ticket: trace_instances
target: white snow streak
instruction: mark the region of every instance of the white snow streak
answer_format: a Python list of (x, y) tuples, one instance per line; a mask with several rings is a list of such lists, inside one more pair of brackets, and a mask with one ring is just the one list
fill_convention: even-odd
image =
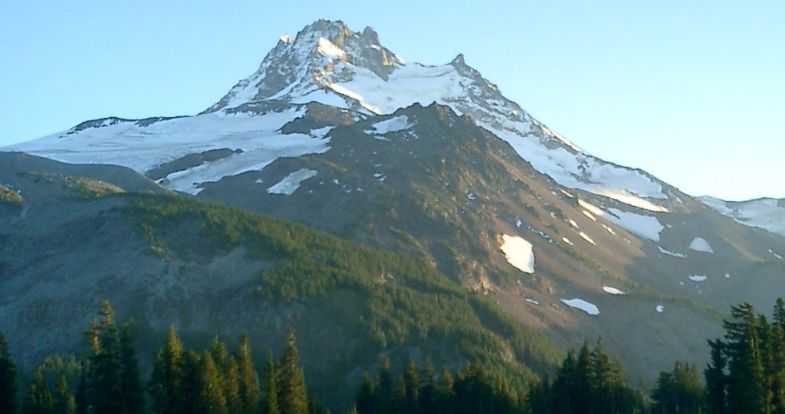
[(271, 194), (292, 195), (299, 187), (302, 182), (317, 175), (317, 171), (303, 168), (288, 175), (279, 182), (268, 188), (267, 192)]

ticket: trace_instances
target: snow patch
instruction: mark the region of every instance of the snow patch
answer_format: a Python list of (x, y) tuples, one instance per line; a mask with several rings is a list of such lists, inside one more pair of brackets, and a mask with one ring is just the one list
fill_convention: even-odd
[(589, 302), (579, 298), (574, 298), (572, 299), (562, 299), (561, 301), (565, 304), (569, 306), (583, 311), (587, 314), (595, 316), (601, 314), (597, 306)]
[(279, 182), (268, 188), (267, 192), (271, 194), (291, 195), (297, 190), (302, 182), (317, 175), (317, 171), (303, 168), (288, 175)]
[(504, 234), (502, 237), (503, 241), (501, 248), (505, 255), (508, 262), (513, 266), (526, 273), (532, 274), (535, 270), (535, 259), (532, 244), (520, 237), (516, 236), (512, 236)]
[(319, 37), (318, 42), (317, 51), (324, 56), (329, 58), (342, 59), (346, 59), (346, 53), (340, 48), (334, 44), (324, 37)]
[(707, 253), (714, 253), (713, 249), (707, 241), (703, 238), (697, 237), (690, 243), (689, 248), (695, 251)]
[(411, 128), (413, 126), (409, 123), (408, 116), (402, 115), (378, 122), (373, 124), (371, 129), (365, 130), (363, 133), (377, 135), (382, 135), (396, 132)]
[(604, 292), (608, 293), (612, 295), (622, 295), (626, 294), (625, 292), (618, 289), (614, 287), (608, 286), (603, 286), (602, 288)]

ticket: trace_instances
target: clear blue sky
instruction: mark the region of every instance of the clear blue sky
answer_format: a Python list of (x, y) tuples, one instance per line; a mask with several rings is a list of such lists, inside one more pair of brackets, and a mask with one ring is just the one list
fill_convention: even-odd
[(785, 2), (781, 1), (531, 1), (255, 1), (164, 1), (105, 2), (93, 1), (5, 1), (0, 3), (0, 145), (27, 140), (71, 127), (84, 120), (113, 115), (129, 118), (197, 113), (219, 99), (236, 81), (252, 73), (283, 32), (293, 34), (317, 18), (342, 19), (356, 31), (370, 25), (378, 31), (382, 43), (407, 60), (431, 64), (445, 64), (458, 53), (530, 113), (589, 152), (616, 163), (642, 168), (692, 194), (708, 194), (735, 200), (768, 195), (785, 197)]

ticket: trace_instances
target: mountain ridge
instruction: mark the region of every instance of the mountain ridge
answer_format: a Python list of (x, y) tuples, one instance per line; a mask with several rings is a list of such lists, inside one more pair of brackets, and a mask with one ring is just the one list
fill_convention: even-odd
[[(604, 337), (609, 348), (623, 357), (635, 377), (646, 378), (669, 366), (673, 359), (692, 360), (705, 357), (705, 339), (716, 334), (725, 308), (744, 299), (768, 307), (774, 291), (783, 287), (785, 238), (734, 220), (642, 170), (625, 167), (591, 156), (532, 117), (459, 56), (447, 64), (435, 67), (406, 62), (378, 44), (378, 35), (370, 30), (355, 32), (339, 22), (317, 21), (292, 39), (282, 38), (253, 74), (238, 83), (218, 102), (197, 116), (135, 120), (115, 118), (86, 122), (66, 132), (12, 147), (65, 161), (125, 165), (156, 180), (160, 185), (204, 199), (309, 224), (373, 248), (411, 253), (472, 293), (489, 296), (519, 324), (538, 328), (566, 347), (577, 346), (584, 337)], [(523, 271), (516, 258), (526, 258)]]

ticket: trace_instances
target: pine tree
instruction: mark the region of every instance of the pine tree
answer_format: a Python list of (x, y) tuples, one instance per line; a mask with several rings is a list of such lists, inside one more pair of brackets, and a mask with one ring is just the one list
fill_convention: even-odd
[(384, 414), (392, 413), (393, 407), (393, 403), (394, 385), (392, 375), (390, 368), (390, 360), (386, 356), (381, 363), (378, 375), (378, 381), (376, 411), (377, 413)]
[(298, 351), (296, 347), (296, 339), (293, 331), (289, 330), (287, 337), (287, 344), (279, 363), (278, 384), (278, 401), (281, 414), (306, 414), (308, 411), (308, 400), (303, 371), (300, 365)]
[(22, 409), (22, 414), (53, 414), (54, 404), (54, 397), (50, 390), (46, 386), (43, 374), (40, 370), (35, 370), (28, 385)]
[(201, 355), (193, 351), (189, 350), (183, 353), (180, 361), (179, 396), (178, 406), (171, 413), (182, 414), (200, 413), (204, 406), (202, 396), (202, 379), (203, 373)]
[(706, 406), (709, 413), (723, 414), (727, 412), (727, 377), (725, 371), (727, 363), (724, 350), (725, 345), (720, 339), (708, 340), (711, 353), (710, 362), (704, 371), (704, 375), (706, 384)]
[(617, 410), (614, 394), (620, 382), (620, 380), (612, 365), (609, 357), (605, 352), (599, 339), (590, 355), (592, 368), (591, 378), (592, 390), (591, 406), (594, 406), (593, 411), (597, 413), (616, 412)]
[(362, 380), (355, 402), (355, 410), (360, 414), (371, 414), (375, 413), (376, 388), (374, 384), (367, 373), (365, 373)]
[(404, 393), (404, 401), (403, 403), (404, 411), (411, 414), (417, 414), (419, 410), (420, 387), (419, 376), (417, 368), (413, 361), (409, 359), (403, 373)]
[(704, 392), (700, 383), (698, 371), (696, 366), (681, 362), (676, 362), (672, 371), (660, 373), (656, 387), (652, 394), (653, 405), (651, 410), (655, 414), (681, 413), (690, 414), (703, 413), (703, 396)]
[(406, 388), (404, 380), (403, 375), (398, 375), (394, 382), (392, 404), (392, 408), (391, 412), (396, 413), (405, 413), (406, 392)]
[(771, 365), (769, 368), (769, 372), (771, 388), (771, 404), (773, 412), (779, 414), (785, 414), (785, 331), (776, 320), (772, 327), (772, 344), (770, 349), (771, 355)]
[(579, 409), (588, 414), (594, 413), (594, 408), (592, 378), (594, 369), (592, 365), (591, 353), (587, 342), (584, 342), (577, 356), (573, 381), (572, 387), (571, 406), (575, 411)]
[(264, 396), (264, 402), (262, 412), (264, 414), (279, 414), (280, 412), (277, 396), (278, 392), (278, 385), (277, 381), (278, 375), (275, 362), (274, 361), (272, 355), (269, 355), (266, 362), (265, 369)]
[(726, 344), (725, 349), (728, 356), (728, 363), (729, 377), (727, 392), (727, 402), (729, 412), (744, 414), (766, 413), (768, 402), (763, 369), (762, 358), (760, 352), (760, 340), (757, 325), (757, 318), (752, 306), (746, 303), (731, 308), (731, 320), (724, 323), (726, 334)]
[(182, 412), (181, 408), (183, 399), (181, 391), (182, 361), (183, 354), (182, 345), (173, 325), (167, 329), (167, 334), (165, 346), (157, 351), (154, 358), (154, 364), (153, 371), (149, 385), (149, 388), (152, 399), (153, 412), (159, 414), (177, 414)]
[[(226, 365), (223, 369), (224, 387), (224, 393), (226, 400), (227, 408), (230, 413), (243, 413), (240, 402), (239, 379), (239, 367), (236, 359), (234, 356), (230, 356), (227, 360)], [(258, 406), (258, 398), (251, 410), (247, 413), (252, 414), (256, 413), (256, 409)]]
[(209, 351), (205, 351), (201, 358), (201, 364), (199, 378), (199, 387), (197, 401), (197, 412), (205, 414), (226, 414), (228, 413), (224, 391), (220, 374), (212, 355)]
[(773, 314), (774, 323), (779, 326), (785, 331), (785, 300), (782, 298), (778, 298), (775, 303)]
[(119, 340), (120, 378), (120, 390), (122, 413), (131, 414), (136, 414), (144, 411), (144, 395), (142, 381), (140, 375), (138, 363), (133, 346), (129, 327), (126, 324), (121, 331)]
[(247, 335), (243, 334), (240, 338), (236, 354), (236, 358), (238, 366), (238, 398), (240, 414), (251, 414), (255, 412), (259, 404), (259, 396), (260, 388), (258, 376), (253, 366), (249, 341)]
[(574, 393), (577, 375), (577, 364), (575, 352), (570, 350), (558, 370), (556, 378), (551, 388), (551, 392), (552, 397), (551, 408), (554, 413), (565, 414), (571, 414), (578, 411), (573, 407)]
[(436, 393), (436, 387), (434, 381), (434, 372), (431, 360), (426, 358), (420, 375), (421, 379), (420, 400), (420, 408), (422, 412), (427, 413), (435, 412), (437, 402)]
[(61, 375), (59, 379), (53, 401), (53, 413), (70, 414), (76, 414), (76, 401), (74, 396), (70, 391), (68, 383), (65, 375)]
[(446, 369), (442, 369), (436, 389), (437, 408), (436, 412), (448, 413), (454, 411), (453, 400), (455, 395), (454, 388), (454, 381), (450, 372)]
[(551, 407), (550, 382), (546, 374), (541, 381), (534, 381), (530, 383), (527, 395), (526, 396), (526, 403), (529, 413), (546, 414), (551, 412)]
[(108, 301), (103, 301), (99, 312), (100, 322), (92, 326), (88, 331), (88, 336), (91, 347), (90, 364), (90, 370), (88, 374), (88, 404), (93, 414), (116, 414), (122, 412), (122, 401), (120, 375), (121, 370), (118, 329), (114, 321), (114, 311)]
[(16, 367), (11, 358), (9, 350), (2, 332), (0, 332), (0, 414), (13, 414), (16, 410), (15, 400), (17, 391), (16, 386)]

